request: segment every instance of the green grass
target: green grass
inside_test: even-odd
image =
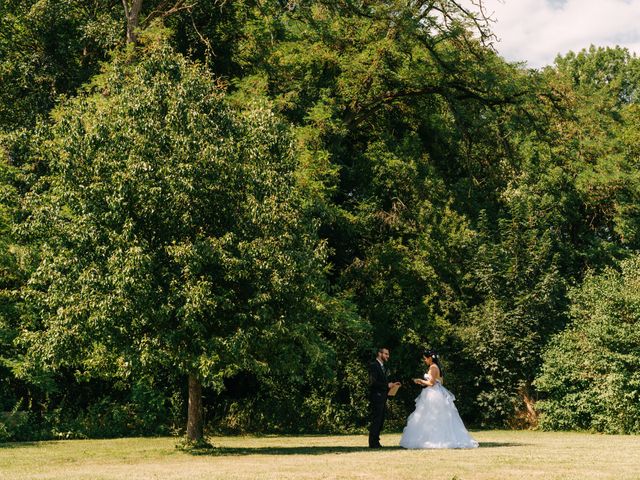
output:
[[[0,444],[0,480],[35,479],[190,479],[410,479],[433,480],[589,479],[640,480],[640,436],[609,436],[579,433],[552,433],[521,431],[483,431],[472,433],[482,446],[474,450],[404,450],[398,447],[399,434],[382,435],[383,450],[367,450],[365,436],[310,436],[216,437],[210,438],[216,449],[195,454],[175,449],[176,438],[137,438],[106,440],[80,440]]]

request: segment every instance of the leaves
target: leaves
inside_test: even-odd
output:
[[[638,422],[639,388],[638,364],[640,341],[639,326],[640,314],[640,300],[638,293],[640,264],[638,256],[634,255],[620,264],[620,270],[609,268],[600,273],[591,272],[580,287],[572,291],[571,323],[567,329],[554,338],[544,356],[545,361],[535,384],[544,397],[539,403],[539,408],[542,413],[541,427],[552,429],[571,429],[578,428],[610,433],[637,433],[640,429]]]
[[[2,278],[0,338],[9,386],[0,392],[7,410],[19,401],[72,411],[62,391],[84,387],[88,403],[113,407],[112,397],[157,388],[158,396],[139,394],[155,404],[165,397],[180,412],[179,375],[197,373],[209,389],[212,425],[237,429],[331,430],[363,427],[366,388],[359,378],[372,350],[381,343],[390,346],[398,377],[416,376],[422,347],[439,348],[464,420],[480,425],[530,425],[541,352],[566,326],[578,301],[567,292],[582,285],[586,272],[614,267],[638,249],[638,58],[619,48],[595,48],[557,58],[556,65],[537,72],[504,62],[490,47],[492,37],[482,11],[465,10],[459,2],[225,2],[142,2],[135,44],[125,48],[127,22],[120,2],[53,0],[44,2],[4,2],[0,8],[0,124],[2,148],[0,231]],[[564,420],[561,408],[546,411],[562,429],[585,420],[589,406],[575,400],[581,418]],[[414,402],[410,394],[400,394],[395,422],[399,428]],[[611,375],[612,386],[626,381]]]
[[[290,136],[270,111],[260,107],[242,112],[234,111],[225,103],[225,91],[204,71],[162,45],[145,45],[146,55],[132,62],[119,57],[79,96],[57,109],[49,140],[40,144],[41,153],[50,159],[50,173],[39,180],[24,206],[29,213],[23,228],[38,254],[34,272],[22,291],[32,315],[42,321],[20,335],[35,366],[54,368],[73,365],[95,376],[126,378],[164,366],[177,367],[182,374],[192,373],[220,390],[222,379],[241,370],[253,370],[260,375],[292,375],[290,365],[308,354],[320,362],[317,352],[324,342],[310,318],[328,299],[322,301],[324,249],[303,210],[300,193],[296,186]],[[287,338],[304,340],[300,349],[286,351],[281,363],[272,360]]]

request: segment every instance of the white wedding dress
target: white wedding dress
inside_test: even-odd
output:
[[[400,446],[409,449],[465,448],[476,448],[480,445],[470,436],[461,419],[454,403],[455,398],[453,394],[442,385],[439,378],[434,385],[424,388],[416,400],[416,410],[409,416],[400,441]],[[430,381],[430,376],[426,373],[424,378]]]

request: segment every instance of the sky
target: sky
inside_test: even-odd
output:
[[[640,56],[640,0],[483,0],[486,10],[495,21],[492,25],[492,29],[499,39],[494,45],[500,55],[509,61],[526,61],[528,67],[537,68],[552,64],[557,54],[565,54],[571,50],[576,52],[588,47],[592,44],[598,46],[623,46]]]

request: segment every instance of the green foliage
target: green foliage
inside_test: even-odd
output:
[[[32,413],[18,410],[19,404],[10,411],[0,413],[0,442],[33,440],[41,438],[41,426],[35,421],[35,417]]]
[[[106,59],[105,52],[118,44],[118,21],[119,5],[107,1],[87,2],[75,0],[5,0],[0,6],[0,131],[33,126],[37,118],[46,116],[53,107],[58,96],[72,94],[98,70],[98,63]]]
[[[618,105],[640,102],[640,64],[635,54],[631,54],[626,48],[616,47],[596,47],[592,45],[589,49],[584,49],[578,53],[570,52],[566,55],[557,57],[555,63],[559,71],[568,76],[573,84],[592,93],[603,91]]]
[[[224,388],[224,379],[245,371],[258,380],[264,393],[280,391],[286,381],[304,386],[310,376],[331,378],[333,351],[325,336],[361,332],[358,317],[349,312],[348,304],[323,294],[324,246],[317,238],[314,223],[305,217],[295,179],[295,164],[286,128],[266,109],[258,107],[240,113],[225,105],[224,90],[202,69],[185,61],[162,42],[149,41],[135,57],[119,56],[77,97],[55,110],[53,124],[36,149],[46,160],[50,172],[41,178],[25,198],[28,216],[20,228],[23,241],[34,245],[30,258],[34,272],[22,290],[27,308],[19,342],[28,354],[17,370],[20,377],[49,389],[42,379],[60,369],[75,369],[77,379],[130,379],[163,366],[175,368],[177,373],[197,375],[205,385],[220,393]]]
[[[567,329],[555,337],[547,349],[539,351],[543,368],[535,382],[543,398],[537,405],[541,413],[540,426],[547,429],[585,429],[609,433],[640,433],[640,427],[640,283],[640,258],[637,254],[620,263],[619,269],[609,268],[600,273],[590,273],[582,285],[572,291],[571,322]]]
[[[20,328],[19,315],[19,298],[18,291],[24,279],[20,266],[20,249],[16,243],[12,230],[15,220],[16,205],[20,202],[19,195],[15,186],[16,180],[19,175],[17,169],[7,162],[4,155],[0,162],[0,412],[7,412],[14,408],[19,402],[20,395],[23,385],[12,376],[11,367],[19,357],[19,350],[15,348],[14,341],[18,334]],[[20,417],[13,415],[16,420]]]
[[[486,212],[481,212],[470,271],[466,278],[466,287],[478,303],[464,313],[460,336],[467,356],[475,361],[476,395],[482,414],[478,419],[484,424],[492,425],[506,423],[517,425],[519,412],[525,411],[532,396],[531,383],[537,372],[539,363],[536,353],[545,344],[550,335],[562,328],[566,322],[566,265],[569,248],[555,232],[562,232],[563,224],[569,213],[566,202],[562,200],[563,175],[553,178],[554,170],[541,174],[529,165],[520,178],[515,179],[503,193],[504,208],[500,217],[492,222]]]
[[[126,387],[121,384],[118,388],[110,388],[107,383],[98,381],[75,382],[59,378],[58,382],[65,385],[66,390],[40,397],[41,404],[35,410],[19,401],[10,411],[0,412],[0,441],[16,441],[89,438],[104,438],[130,436],[169,434],[183,422],[182,412],[176,416],[174,410],[176,398],[169,390],[168,386],[144,379]],[[184,405],[177,405],[181,410]]]
[[[617,245],[633,249],[639,249],[640,211],[637,206],[640,195],[636,154],[640,142],[635,125],[638,119],[638,87],[640,79],[640,60],[622,48],[597,48],[591,47],[588,51],[557,58],[558,71],[572,80],[575,90],[575,125],[568,127],[573,129],[567,155],[572,157],[579,156],[571,167],[576,176],[575,185],[584,211],[583,216],[589,223],[583,228],[590,231],[594,249],[608,252],[615,251]]]
[[[185,401],[183,376],[194,373],[204,384],[209,427],[227,431],[354,431],[366,425],[365,367],[376,345],[391,347],[394,375],[403,381],[420,373],[420,350],[427,345],[439,349],[463,418],[477,425],[531,426],[540,351],[567,325],[571,300],[566,290],[581,284],[586,271],[614,266],[640,248],[638,59],[622,48],[595,48],[557,58],[556,65],[537,72],[506,63],[484,44],[492,37],[486,20],[456,2],[275,2],[196,0],[169,10],[165,2],[144,0],[138,25],[139,43],[123,48],[127,23],[121,3],[44,0],[0,4],[0,124],[3,161],[0,172],[0,363],[2,409],[30,409],[32,430],[71,436],[117,434],[129,428],[141,433],[178,427]],[[414,391],[404,388],[394,403],[391,422],[400,425],[413,406]],[[74,403],[64,392],[79,391]],[[41,416],[33,405],[46,405]]]

